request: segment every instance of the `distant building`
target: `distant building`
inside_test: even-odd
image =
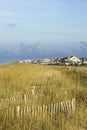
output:
[[[28,59],[26,60],[20,60],[19,63],[33,63],[33,60]]]
[[[44,59],[40,60],[40,64],[49,64],[51,60],[50,61],[50,57],[49,59]]]
[[[82,63],[81,59],[79,58],[81,57],[75,56],[70,56],[72,57],[68,57],[67,62],[66,64],[69,65],[67,64],[72,65],[81,65]]]
[[[84,58],[83,61],[83,65],[87,65],[87,58]]]

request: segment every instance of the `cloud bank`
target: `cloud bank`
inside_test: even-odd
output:
[[[37,59],[46,58],[57,57],[61,57],[73,55],[77,55],[81,57],[87,57],[87,43],[83,41],[82,40],[79,44],[79,48],[73,48],[70,50],[66,50],[64,51],[62,47],[60,51],[56,49],[56,50],[51,48],[51,46],[47,47],[48,48],[44,47],[44,49],[41,44],[38,42],[31,44],[20,43],[20,45],[18,49],[18,51],[5,49],[1,50],[3,49],[0,50],[0,62],[3,60],[11,60],[9,61],[13,60],[17,60],[15,61],[22,59]]]

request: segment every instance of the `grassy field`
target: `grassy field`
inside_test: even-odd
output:
[[[45,65],[33,64],[21,63],[23,64],[17,63],[11,63],[13,64],[8,64],[0,65],[0,99],[4,99],[12,96],[21,94],[30,93],[32,94],[32,88],[35,88],[34,92],[34,96],[38,94],[40,98],[38,100],[32,99],[26,102],[26,105],[32,105],[50,104],[68,100],[75,98],[76,100],[76,109],[74,113],[62,113],[57,116],[42,118],[42,117],[38,115],[37,117],[31,117],[28,115],[22,119],[16,118],[16,117],[12,120],[9,115],[9,120],[7,120],[5,112],[6,108],[6,107],[11,106],[21,105],[25,105],[25,103],[23,102],[18,101],[14,103],[8,103],[6,102],[0,103],[0,130],[87,130],[87,97],[87,67],[85,66],[59,66]]]

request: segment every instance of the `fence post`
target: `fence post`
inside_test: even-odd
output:
[[[76,106],[75,101],[75,99],[72,99],[71,103],[72,107],[72,112],[76,111],[75,110],[75,104]]]
[[[53,114],[53,104],[51,104],[51,118]]]
[[[45,111],[47,117],[48,115],[48,106],[45,106],[45,109],[46,113]]]
[[[27,98],[25,93],[24,95],[24,101],[26,105]]]
[[[44,118],[45,114],[45,105],[43,105],[43,112],[42,113]]]
[[[37,115],[37,106],[35,105],[34,109],[35,107],[35,118]]]
[[[43,106],[40,106],[40,114],[42,117],[43,111]]]
[[[37,114],[40,115],[40,106],[38,104],[37,108],[38,106],[37,110]]]
[[[56,105],[56,109],[55,110],[57,116],[58,114],[58,102]]]
[[[17,109],[17,117],[21,116],[20,115],[20,106],[17,106],[16,111]]]
[[[63,104],[63,102],[60,103],[61,107],[60,108],[62,113],[64,111]]]
[[[63,112],[64,112],[68,111],[66,109],[66,102],[63,101],[62,104],[62,108]]]
[[[32,117],[34,117],[34,106],[30,107],[32,108]]]
[[[49,117],[51,112],[51,107],[49,103],[48,107],[48,111]]]
[[[26,106],[23,107],[24,111],[24,117],[26,114]]]
[[[69,100],[66,102],[68,103],[67,110],[69,112],[71,112],[71,101]]]
[[[14,118],[14,106],[12,109],[12,118]]]
[[[29,107],[27,105],[26,109],[26,113],[28,116],[29,112]]]
[[[20,115],[22,119],[23,116],[23,107],[21,107],[20,110]]]

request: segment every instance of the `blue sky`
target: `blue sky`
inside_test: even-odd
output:
[[[16,51],[18,52],[21,48],[21,43],[23,43],[26,47],[30,45],[31,46],[39,42],[38,46],[38,50],[42,51],[43,50],[49,50],[53,52],[54,51],[66,51],[71,52],[72,49],[76,51],[81,51],[82,54],[81,46],[81,42],[85,42],[84,47],[85,51],[86,51],[87,35],[87,0],[0,0],[0,49],[5,50]]]

